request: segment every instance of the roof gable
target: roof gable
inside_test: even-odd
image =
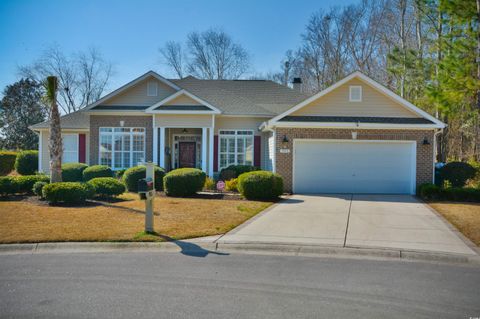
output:
[[[429,121],[437,128],[444,128],[445,124],[412,104],[391,91],[360,72],[355,72],[324,90],[314,95],[279,115],[270,120],[268,124],[273,125],[288,115],[291,123],[293,116],[306,117],[373,117],[414,118],[423,118]],[[363,93],[362,102],[349,102],[349,89],[350,85],[361,85]]]
[[[146,109],[146,113],[173,113],[192,114],[197,113],[201,114],[203,113],[220,114],[221,112],[219,109],[212,105],[208,102],[189,92],[183,89],[171,95],[158,102]]]

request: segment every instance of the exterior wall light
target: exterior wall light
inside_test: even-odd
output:
[[[289,142],[289,140],[287,136],[285,135],[284,134],[282,141],[282,145],[283,147],[287,147],[289,145],[287,145]]]
[[[422,144],[425,145],[430,145],[430,143],[427,137],[424,137],[423,142]]]

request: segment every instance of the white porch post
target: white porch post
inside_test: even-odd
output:
[[[214,161],[214,127],[211,127],[209,130],[209,156],[208,175],[211,177],[213,177]]]
[[[160,127],[160,137],[159,135],[160,141],[160,145],[159,149],[160,153],[160,161],[159,166],[163,168],[165,168],[165,127]]]
[[[159,165],[158,156],[158,129],[155,125],[155,115],[153,115],[153,139],[152,162],[156,164],[157,165]]]
[[[207,127],[203,127],[202,130],[202,151],[201,155],[202,165],[202,172],[203,170],[206,174],[207,172]]]
[[[42,165],[43,151],[43,132],[41,129],[39,132],[39,147],[38,164],[38,171],[40,172],[44,172],[43,169]]]

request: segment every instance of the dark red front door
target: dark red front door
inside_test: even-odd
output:
[[[195,167],[196,149],[196,143],[194,142],[179,142],[179,167],[181,168],[188,167],[192,168]]]

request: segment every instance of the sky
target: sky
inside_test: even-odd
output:
[[[322,9],[328,10],[332,6],[347,5],[359,1],[351,0],[204,0],[129,0],[0,0],[0,90],[19,79],[18,66],[31,64],[46,47],[56,44],[68,55],[94,46],[101,51],[105,59],[113,63],[115,72],[108,87],[107,92],[117,88],[150,70],[155,71],[166,77],[174,77],[173,73],[160,60],[158,49],[167,41],[172,40],[184,42],[188,33],[195,31],[203,31],[211,27],[220,28],[228,33],[250,53],[252,65],[252,73],[264,73],[277,70],[285,52],[298,47],[308,19],[315,12]]]

